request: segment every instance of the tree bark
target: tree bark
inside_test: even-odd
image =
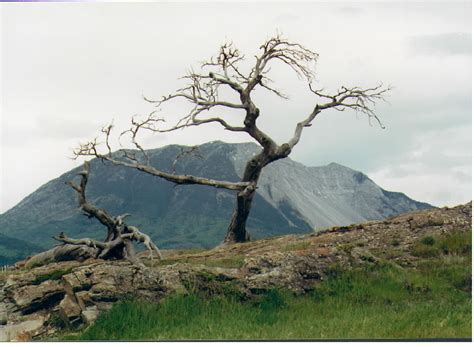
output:
[[[250,185],[244,190],[237,194],[236,202],[236,206],[231,219],[223,244],[228,244],[250,241],[250,235],[245,227],[250,213],[253,200],[256,193],[257,185],[262,171],[265,166],[274,161],[287,157],[291,153],[291,149],[287,143],[280,146],[275,145],[270,138],[265,144],[269,143],[263,148],[261,152],[256,155],[247,162],[244,172],[242,181],[250,182]]]
[[[227,233],[223,243],[227,244],[239,242],[245,242],[250,240],[250,235],[246,229],[246,225],[250,212],[258,181],[263,168],[268,162],[269,158],[268,154],[264,150],[256,155],[250,160],[247,162],[243,176],[243,180],[251,183],[248,188],[238,193],[236,200],[236,206],[232,216],[231,221],[228,227]]]
[[[237,206],[233,213],[227,232],[226,236],[223,242],[225,244],[238,243],[245,242],[250,240],[250,235],[246,229],[246,223],[249,216],[252,202],[254,196],[254,192],[249,195],[244,197],[240,196],[237,197]]]
[[[262,152],[253,157],[246,165],[243,176],[247,182],[251,182],[251,188],[245,190],[237,194],[236,202],[236,206],[231,219],[224,242],[225,244],[239,242],[245,242],[250,240],[250,236],[246,229],[246,225],[250,212],[253,199],[255,195],[255,191],[262,169],[263,169],[266,155]]]

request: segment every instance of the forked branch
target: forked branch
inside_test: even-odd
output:
[[[296,125],[294,135],[287,143],[292,148],[299,142],[303,129],[311,126],[313,121],[320,112],[329,109],[334,109],[338,111],[343,111],[346,109],[351,109],[357,112],[361,112],[367,116],[369,120],[375,119],[382,129],[384,126],[374,109],[376,102],[381,100],[385,100],[384,97],[391,89],[391,87],[385,87],[381,84],[375,87],[363,89],[356,87],[351,88],[341,87],[337,93],[332,95],[323,93],[323,91],[314,89],[310,83],[308,88],[318,97],[330,101],[323,103],[317,103],[311,113],[303,120]]]

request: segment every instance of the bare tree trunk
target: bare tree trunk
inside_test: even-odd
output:
[[[270,155],[264,150],[256,155],[250,160],[248,161],[243,174],[243,181],[250,182],[249,188],[242,191],[237,194],[236,202],[236,206],[232,216],[230,224],[229,224],[226,236],[223,242],[225,244],[240,242],[245,242],[250,240],[250,235],[246,229],[246,225],[251,209],[252,202],[256,192],[255,191],[261,173],[264,166],[271,162]]]
[[[223,242],[225,244],[245,242],[250,240],[250,235],[246,229],[246,223],[249,216],[252,202],[254,195],[254,191],[251,195],[245,196],[237,196],[237,206],[233,213],[227,232],[226,236]]]
[[[288,157],[291,152],[291,148],[286,144],[278,146],[269,138],[263,136],[259,138],[261,144],[265,146],[262,151],[249,160],[246,165],[243,176],[243,181],[250,182],[250,185],[245,189],[237,194],[236,208],[233,213],[223,244],[228,244],[240,242],[245,242],[250,240],[250,236],[246,228],[246,224],[251,210],[251,206],[255,195],[259,178],[264,167],[270,163],[277,160]]]

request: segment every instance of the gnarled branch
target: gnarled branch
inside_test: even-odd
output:
[[[107,248],[107,245],[111,242],[102,242],[88,238],[78,239],[72,239],[67,236],[62,232],[57,236],[53,236],[53,239],[62,242],[66,244],[79,245],[83,245],[97,249],[101,250]]]
[[[162,259],[162,255],[160,251],[156,245],[152,242],[150,237],[147,235],[139,231],[139,229],[133,226],[128,226],[126,230],[127,233],[122,235],[122,238],[128,238],[135,241],[142,242],[149,251],[149,258],[153,260],[153,253],[156,253],[160,259]]]
[[[249,183],[247,182],[232,182],[212,179],[191,175],[185,175],[165,172],[154,167],[149,164],[149,159],[144,149],[137,143],[141,153],[145,153],[142,156],[146,158],[144,164],[141,159],[137,157],[136,152],[122,148],[118,151],[121,156],[109,152],[105,154],[101,153],[99,149],[99,145],[97,138],[89,142],[82,144],[74,150],[73,154],[76,159],[81,156],[92,156],[119,166],[133,168],[151,175],[159,177],[173,183],[189,185],[194,184],[204,185],[239,191],[245,189]],[[133,141],[136,142],[136,134],[146,122],[140,122],[134,121],[135,127],[123,133],[132,132]],[[69,181],[68,184],[81,194],[81,188]],[[110,130],[106,134],[105,144],[109,143]],[[84,211],[97,218],[95,211]],[[104,224],[110,221],[104,216]]]
[[[329,102],[320,104],[318,102],[308,117],[296,124],[294,135],[287,143],[291,149],[299,142],[303,129],[312,125],[312,122],[321,111],[328,109],[335,109],[339,111],[350,109],[366,114],[369,119],[375,119],[382,128],[384,127],[380,119],[375,112],[373,107],[377,101],[384,100],[384,96],[392,89],[389,87],[385,87],[381,84],[375,87],[363,89],[356,87],[351,88],[341,87],[339,91],[333,95],[325,94],[320,90],[314,89],[310,83],[309,87],[311,91],[320,98],[329,99]]]
[[[67,183],[77,192],[78,196],[79,206],[84,213],[91,218],[94,217],[107,227],[108,232],[105,241],[99,241],[89,238],[76,239],[70,238],[63,233],[61,233],[53,238],[71,247],[62,247],[50,252],[46,252],[41,256],[35,258],[35,261],[44,260],[54,260],[55,257],[69,257],[68,252],[71,252],[70,258],[76,256],[84,257],[84,254],[93,254],[93,257],[106,259],[111,258],[124,258],[137,265],[142,267],[143,265],[136,255],[133,245],[134,241],[144,244],[150,252],[150,258],[155,252],[161,260],[161,254],[157,246],[153,243],[148,235],[139,231],[137,227],[125,225],[124,220],[131,215],[127,213],[113,217],[104,210],[98,208],[87,201],[86,196],[86,187],[88,182],[90,167],[90,163],[86,161],[82,170],[78,175],[82,177],[79,185],[71,181]],[[110,134],[109,130],[106,134]]]
[[[258,85],[280,97],[287,98],[282,92],[270,86],[271,80],[268,76],[269,70],[268,66],[272,61],[281,62],[288,66],[297,73],[297,75],[311,82],[315,76],[311,65],[317,61],[318,54],[306,48],[299,44],[290,42],[278,35],[264,42],[260,49],[260,54],[256,56],[255,64],[247,74],[240,64],[244,59],[244,55],[231,43],[227,43],[221,46],[217,57],[212,57],[201,65],[202,71],[198,72],[191,71],[182,78],[188,83],[174,93],[157,100],[144,99],[158,107],[172,100],[182,99],[192,105],[191,110],[177,121],[172,127],[163,128],[149,117],[144,128],[156,132],[169,132],[187,127],[200,125],[208,123],[218,123],[226,130],[240,132],[246,132],[269,151],[274,151],[277,147],[273,140],[255,125],[260,112],[253,102],[250,94]],[[217,107],[223,107],[229,109],[241,109],[245,112],[242,119],[243,126],[232,125],[222,117],[210,117],[204,118],[198,117],[203,113]],[[223,87],[228,87],[235,92],[241,103],[236,103],[219,98],[219,90]]]
[[[82,177],[79,185],[76,185],[73,181],[65,182],[74,189],[78,194],[78,200],[79,206],[85,214],[91,218],[93,217],[97,219],[104,225],[110,229],[114,227],[115,223],[115,219],[104,210],[98,208],[91,204],[87,202],[86,195],[86,187],[88,180],[90,168],[90,163],[87,161],[84,162],[83,170],[78,175]]]

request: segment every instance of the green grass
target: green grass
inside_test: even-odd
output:
[[[438,246],[444,254],[469,255],[471,254],[472,250],[472,236],[470,232],[463,232],[459,231],[459,232],[452,233],[440,238],[438,242]]]
[[[179,263],[199,264],[211,267],[234,268],[241,268],[244,264],[244,256],[239,255],[237,256],[233,256],[221,258],[213,258],[199,257],[193,258],[193,257],[173,259],[173,258],[161,260],[159,262],[153,263],[156,266],[164,266]],[[144,263],[148,266],[147,262]]]
[[[283,252],[287,252],[303,250],[310,248],[312,246],[311,243],[310,243],[306,241],[299,241],[301,242],[297,242],[289,244],[283,247],[282,250]]]
[[[38,285],[48,280],[57,280],[61,278],[62,276],[67,274],[71,272],[73,268],[70,268],[66,269],[61,269],[53,271],[52,272],[39,275],[32,281],[32,284],[37,285]]]
[[[446,255],[463,255],[470,256],[472,248],[471,232],[466,232],[458,231],[442,236],[435,237],[431,236],[425,236],[412,246],[412,254],[418,257],[426,258],[435,257],[443,254]]]
[[[224,296],[220,295],[204,296],[198,293],[168,297],[160,303],[151,303],[137,300],[121,302],[100,317],[95,324],[77,336],[68,336],[67,339],[90,340],[132,340],[245,339],[312,339],[333,338],[337,339],[378,338],[447,338],[471,336],[471,279],[470,256],[453,254],[431,259],[423,258],[416,268],[406,269],[396,268],[387,263],[347,272],[331,271],[327,279],[307,294],[297,296],[281,290],[273,290],[247,300],[230,295]]]

